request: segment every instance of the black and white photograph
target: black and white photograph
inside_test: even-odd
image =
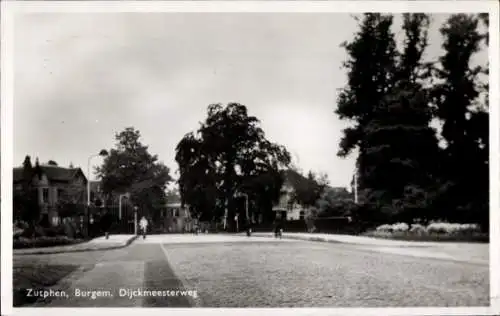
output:
[[[3,76],[2,97],[2,120],[10,118],[11,131],[2,123],[2,157],[2,201],[2,238],[13,244],[8,253],[2,249],[2,261],[11,259],[8,282],[13,310],[64,308],[241,308],[405,308],[405,316],[420,308],[454,309],[477,308],[486,316],[498,308],[498,273],[492,251],[500,221],[492,204],[492,194],[498,204],[498,187],[492,187],[492,146],[498,149],[492,130],[497,128],[498,86],[492,87],[491,75],[498,79],[498,56],[491,56],[492,45],[498,45],[498,3],[478,0],[475,7],[444,0],[419,12],[417,0],[404,11],[396,0],[394,9],[374,10],[364,0],[349,13],[329,3],[329,10],[287,10],[285,5],[273,10],[219,10],[208,1],[203,1],[206,11],[189,5],[190,10],[128,10],[116,5],[99,12],[99,5],[81,1],[80,11],[64,0],[40,10],[14,10],[15,4],[4,4],[10,25],[1,71],[12,70]]]

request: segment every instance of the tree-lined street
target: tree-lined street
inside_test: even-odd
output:
[[[70,297],[55,299],[36,306],[111,307],[141,306],[148,307],[185,307],[189,306],[210,307],[400,307],[423,306],[485,306],[489,304],[489,280],[488,265],[417,257],[377,251],[374,247],[337,243],[312,242],[264,237],[248,237],[231,235],[154,235],[144,240],[138,239],[129,247],[116,250],[32,256],[14,256],[14,266],[41,264],[58,265],[76,265],[80,267],[52,288],[65,289]],[[192,290],[198,295],[194,298],[188,296],[152,297],[119,297],[119,288],[130,289]],[[110,290],[115,297],[102,297],[95,299],[73,296],[74,290]]]
[[[190,14],[179,12],[121,15],[85,14],[75,18],[16,16],[16,92],[16,99],[13,182],[14,306],[59,307],[460,307],[490,306],[489,237],[490,222],[489,71],[489,14],[454,10],[450,14],[373,12],[285,14],[279,12]],[[79,78],[70,87],[63,78]],[[86,48],[66,51],[67,47]]]

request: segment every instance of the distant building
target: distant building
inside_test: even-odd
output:
[[[41,215],[40,222],[46,225],[56,226],[60,224],[60,219],[58,209],[58,202],[63,198],[73,203],[84,205],[86,200],[86,188],[87,180],[81,168],[67,168],[54,165],[37,165],[33,169],[32,187],[36,189],[37,197]],[[23,167],[17,167],[13,169],[13,191],[22,190],[23,172]]]
[[[292,199],[294,192],[294,187],[288,182],[286,180],[282,188],[282,194],[280,199],[277,204],[273,206],[273,211],[275,211],[277,217],[288,220],[299,220],[304,213],[305,208],[299,204],[294,202]]]
[[[188,207],[186,206],[183,207],[179,201],[174,203],[167,203],[162,218],[166,232],[177,233],[187,232],[192,230],[196,220],[192,218]]]
[[[297,220],[304,219],[307,209],[308,208],[297,203],[293,200],[293,196],[297,187],[301,181],[307,181],[307,179],[296,171],[290,169],[285,171],[285,180],[283,184],[282,189],[281,197],[278,203],[273,206],[273,211],[276,211],[276,217],[288,220]]]

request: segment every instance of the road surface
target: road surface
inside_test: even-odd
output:
[[[448,261],[440,259],[428,259],[370,250],[354,245],[254,237],[223,235],[151,235],[145,240],[139,239],[126,248],[116,250],[44,255],[32,255],[14,256],[14,266],[19,268],[40,265],[77,267],[52,288],[43,289],[51,295],[44,300],[27,307],[130,307],[134,306],[155,307],[428,307],[489,306],[489,266],[484,264]],[[136,289],[145,289],[151,292],[139,293]],[[128,296],[134,289],[139,296]]]

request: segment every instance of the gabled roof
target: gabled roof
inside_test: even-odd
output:
[[[36,174],[36,170],[38,167],[41,174],[45,174],[49,181],[62,182],[68,182],[74,179],[78,174],[84,177],[85,181],[88,181],[80,168],[66,168],[58,166],[46,165],[41,165],[32,169]],[[15,167],[13,173],[13,178],[14,182],[20,182],[23,178],[23,167]]]

